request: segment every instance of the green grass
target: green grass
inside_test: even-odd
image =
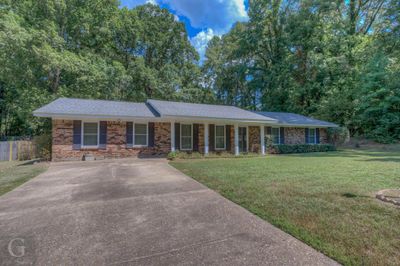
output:
[[[343,150],[335,152],[269,156],[256,158],[179,160],[171,163],[173,166],[278,227],[340,262],[347,265],[400,265],[400,209],[375,199],[375,192],[387,188],[400,188],[400,144],[372,149]]]
[[[10,161],[12,162],[4,161],[0,161],[0,196],[10,191],[26,182],[32,178],[47,170],[49,164],[45,163],[41,163],[33,164],[33,161]]]

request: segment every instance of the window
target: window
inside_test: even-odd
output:
[[[225,148],[225,126],[223,125],[216,125],[215,128],[215,149],[219,149],[224,150]]]
[[[134,131],[133,133],[134,137],[134,141],[133,145],[138,146],[146,146],[149,144],[147,143],[148,137],[148,128],[147,124],[136,124],[135,122],[134,127]]]
[[[314,128],[310,128],[309,130],[308,139],[308,143],[311,144],[315,144],[316,142],[316,129]]]
[[[190,124],[181,124],[181,150],[192,150],[192,125]]]
[[[271,139],[273,144],[280,144],[280,128],[271,128]]]
[[[93,147],[97,147],[98,145],[98,123],[96,122],[83,122],[83,128],[82,126],[83,134],[82,132],[83,139],[83,143],[82,141],[83,146]]]

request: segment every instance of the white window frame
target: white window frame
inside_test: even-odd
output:
[[[81,121],[81,147],[84,148],[99,148],[100,136],[100,125],[99,121],[89,121],[85,120],[87,121]],[[97,125],[97,145],[84,145],[84,124],[86,123],[96,123]]]
[[[133,122],[132,131],[132,146],[135,147],[148,147],[148,146],[149,140],[148,142],[149,134],[149,129],[148,122],[136,122],[138,123]],[[144,145],[140,144],[136,144],[135,141],[135,128],[136,124],[145,124],[146,126],[146,144]]]
[[[272,132],[273,129],[278,129],[278,143],[271,143],[275,145],[281,144],[281,127],[271,127],[271,140],[273,135]]]
[[[314,130],[314,139],[312,143],[309,142],[308,144],[317,144],[316,137],[317,139],[316,128],[309,128],[308,131],[309,129],[308,137],[308,141],[310,141],[310,130]]]
[[[214,138],[215,150],[226,150],[226,125],[215,125],[214,134]],[[223,128],[223,139],[224,147],[222,148],[217,148],[216,146],[217,140],[216,142],[217,136],[217,132],[216,128],[222,126]]]
[[[180,150],[185,151],[189,151],[193,150],[193,124],[185,123],[181,123],[180,126]],[[189,149],[183,149],[182,146],[182,126],[185,125],[190,125],[191,129],[191,135],[190,133],[191,143],[191,148]],[[187,137],[186,135],[185,137]]]

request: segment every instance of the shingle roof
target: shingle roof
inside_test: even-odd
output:
[[[267,117],[273,118],[279,121],[279,124],[287,125],[308,126],[335,127],[339,126],[336,124],[320,120],[315,119],[301,115],[292,113],[278,112],[255,112],[255,113],[266,116]]]
[[[332,123],[315,119],[301,115],[291,113],[275,112],[258,112],[248,111],[232,106],[204,104],[200,104],[154,100],[149,100],[145,103],[140,103],[116,101],[64,98],[60,98],[32,112],[35,116],[52,117],[65,117],[122,118],[120,119],[137,118],[184,117],[196,119],[218,119],[248,121],[287,125],[302,126],[338,127]]]
[[[162,116],[184,117],[201,118],[227,119],[238,120],[261,121],[276,121],[272,118],[271,118],[257,114],[253,112],[238,108],[239,107],[220,105],[200,104],[166,101],[154,100],[150,100],[146,101]]]
[[[60,98],[34,111],[34,115],[39,116],[51,117],[52,116],[72,116],[115,117],[134,117],[153,118],[157,116],[149,109],[145,103],[124,102],[118,101],[96,100],[80,99],[64,98]]]

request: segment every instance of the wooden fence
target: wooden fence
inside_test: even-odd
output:
[[[32,141],[28,140],[21,140],[17,141],[0,141],[0,161],[24,160],[29,160],[35,158],[36,154],[36,148]]]

